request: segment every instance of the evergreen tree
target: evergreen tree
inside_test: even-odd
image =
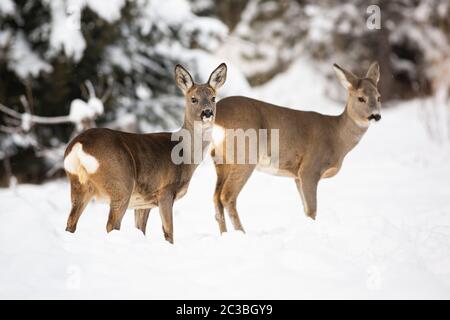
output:
[[[97,120],[97,124],[141,132],[150,130],[176,127],[180,123],[182,102],[173,80],[173,70],[176,63],[188,64],[191,68],[197,66],[200,53],[213,49],[228,33],[225,25],[211,18],[197,16],[192,10],[190,2],[183,0],[139,0],[135,1],[119,0],[104,1],[86,0],[15,0],[1,0],[0,8],[0,103],[20,112],[25,111],[20,97],[25,95],[29,98],[32,114],[49,117],[69,115],[72,101],[83,97],[82,85],[88,80],[93,83],[97,96],[112,88],[111,93],[105,104],[105,112]],[[73,124],[47,125],[37,125],[12,133],[6,130],[18,124],[2,113],[0,117],[0,125],[6,132],[0,132],[1,158],[12,158],[12,169],[14,173],[20,172],[19,180],[37,182],[42,180],[54,160],[41,156],[43,150],[62,146],[68,141],[74,128]],[[215,28],[205,28],[205,24],[212,21]]]

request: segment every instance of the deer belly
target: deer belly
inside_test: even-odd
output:
[[[288,167],[277,163],[273,163],[269,157],[263,157],[265,158],[261,158],[256,167],[256,170],[269,174],[278,176],[289,177],[295,177],[295,175]]]
[[[327,169],[322,173],[321,177],[322,179],[327,178],[329,178],[334,176],[338,173],[339,169],[339,167],[332,167]]]
[[[189,184],[187,183],[185,184],[184,184],[176,194],[176,199],[180,199],[181,198],[187,193],[188,187]]]
[[[152,208],[157,206],[157,200],[153,198],[144,197],[144,196],[138,193],[133,193],[130,198],[128,208],[135,209],[145,209]]]
[[[285,169],[281,169],[276,167],[266,166],[262,166],[258,165],[256,168],[256,170],[261,172],[277,176],[288,177],[295,177],[295,175],[290,171]]]

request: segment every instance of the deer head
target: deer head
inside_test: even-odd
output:
[[[196,121],[200,121],[206,125],[213,122],[216,109],[216,95],[217,91],[224,83],[226,79],[227,67],[225,63],[221,63],[211,74],[206,84],[195,84],[192,77],[186,69],[180,65],[175,66],[175,78],[177,86],[182,90],[185,100],[185,123],[192,124]]]
[[[381,117],[380,113],[381,109],[381,97],[377,87],[380,75],[378,62],[373,62],[369,68],[364,78],[359,78],[351,72],[346,70],[334,63],[334,69],[339,80],[342,86],[348,90],[348,98],[347,105],[348,111],[352,118],[358,123],[368,124],[370,120],[380,121]]]

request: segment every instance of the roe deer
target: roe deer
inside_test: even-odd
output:
[[[248,143],[244,146],[247,159],[244,164],[237,164],[234,159],[227,159],[227,155],[223,150],[234,143],[228,135],[220,141],[214,140],[211,152],[215,162],[217,177],[214,199],[217,220],[221,233],[227,231],[224,216],[224,208],[227,210],[234,228],[244,232],[236,207],[237,197],[255,168],[276,175],[294,178],[303,202],[304,210],[308,217],[315,219],[317,207],[316,195],[319,179],[331,177],[337,174],[347,153],[355,147],[368,128],[370,120],[380,120],[380,95],[377,88],[379,77],[379,65],[375,62],[370,67],[364,78],[359,78],[335,64],[334,69],[340,82],[348,91],[348,98],[344,112],[337,116],[324,115],[319,113],[300,111],[274,105],[242,96],[229,97],[221,100],[217,105],[215,128],[230,130],[267,130],[269,142],[272,129],[278,129],[279,139],[277,165],[269,164],[259,156],[254,164],[247,162],[249,150]],[[271,156],[271,149],[269,145],[266,152]]]
[[[109,202],[110,208],[108,221],[106,227],[107,232],[120,229],[121,221],[128,207],[135,209],[135,226],[145,234],[150,209],[159,206],[165,239],[173,244],[173,224],[172,209],[174,201],[185,195],[191,178],[198,163],[187,163],[175,164],[171,157],[172,150],[177,143],[172,138],[173,133],[167,132],[144,134],[127,133],[103,128],[98,128],[85,131],[72,140],[65,151],[64,167],[70,181],[72,208],[67,223],[67,231],[74,232],[80,216],[91,198],[95,197]],[[216,90],[222,86],[226,79],[227,66],[222,64],[212,72],[206,84],[195,84],[189,72],[179,65],[175,66],[175,76],[176,84],[184,92],[185,106],[184,122],[180,131],[194,132],[194,122],[201,123],[201,129],[205,131],[211,130],[214,121],[216,104],[215,102]],[[209,141],[202,141],[200,146],[204,151],[209,147]]]

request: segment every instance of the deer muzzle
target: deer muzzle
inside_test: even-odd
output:
[[[212,119],[214,115],[213,111],[210,109],[206,109],[202,111],[200,116],[203,121],[208,121],[212,120]]]

